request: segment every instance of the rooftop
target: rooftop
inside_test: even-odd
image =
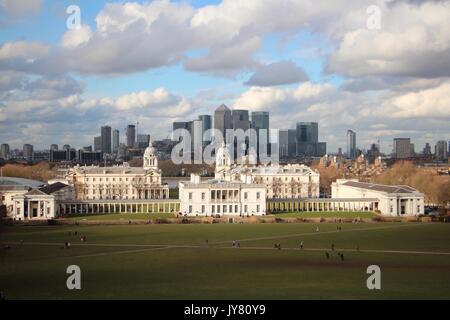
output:
[[[407,193],[411,194],[414,193],[418,193],[419,191],[411,187],[403,185],[385,185],[353,181],[347,181],[341,184],[348,186],[365,189],[384,192],[391,193]]]
[[[0,177],[0,186],[4,186],[23,187],[29,187],[36,188],[45,185],[45,183],[40,181],[28,179],[13,177]]]

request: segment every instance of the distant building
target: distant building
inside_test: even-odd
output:
[[[397,159],[406,159],[411,157],[411,142],[410,138],[394,138],[393,143],[393,157]]]
[[[0,158],[7,160],[9,159],[10,153],[10,146],[7,144],[2,144],[0,147]]]
[[[78,157],[78,162],[82,164],[97,164],[103,161],[103,153],[100,151],[94,151],[90,150],[80,149],[79,151],[78,149],[78,154],[77,159]]]
[[[225,105],[223,104],[215,110],[214,115],[214,128],[220,132],[221,133],[221,137],[215,137],[216,142],[219,143],[225,139],[226,142],[226,130],[228,129],[232,129],[233,127],[232,118],[232,114],[231,110]]]
[[[202,123],[203,141],[203,146],[205,146],[209,144],[211,142],[212,138],[211,131],[210,131],[212,128],[212,117],[209,115],[200,115],[198,119],[203,122]]]
[[[288,157],[289,155],[289,147],[288,130],[280,130],[279,133],[279,144],[278,142],[279,148],[279,156],[283,158]]]
[[[428,156],[432,154],[431,147],[429,143],[426,143],[424,148],[422,152],[423,155]]]
[[[112,149],[113,153],[117,153],[120,142],[120,133],[118,129],[116,129],[113,131],[112,144]]]
[[[296,130],[294,129],[288,129],[288,156],[291,157],[295,157],[297,153],[297,143]]]
[[[57,151],[58,149],[58,144],[51,144],[50,149],[50,151],[54,150]]]
[[[33,161],[34,159],[34,150],[33,145],[28,144],[24,144],[23,147],[23,158],[28,161]]]
[[[97,151],[102,151],[102,140],[101,136],[97,136],[99,137],[94,137],[94,150]]]
[[[111,135],[111,127],[109,126],[104,126],[102,127],[101,128],[101,151],[106,154],[110,154],[112,150],[111,145],[112,138]]]
[[[256,130],[257,138],[257,154],[259,160],[260,154],[264,153],[268,155],[270,154],[270,136],[269,132],[270,128],[270,119],[269,112],[262,111],[260,112],[251,112],[251,127]],[[261,130],[265,130],[266,132],[265,136],[266,144],[263,144],[260,140],[263,135]],[[261,146],[265,149],[260,150]]]
[[[127,147],[132,148],[135,146],[136,140],[136,126],[134,125],[129,125],[128,124],[126,133],[127,141]]]
[[[300,122],[296,124],[297,146],[297,155],[306,156],[324,156],[326,153],[326,142],[319,142],[318,137],[318,122]]]
[[[137,147],[140,149],[144,149],[148,147],[150,143],[150,135],[148,134],[138,134],[137,137]]]
[[[49,157],[49,161],[51,162],[55,162],[72,161],[76,160],[76,151],[73,149],[67,149],[63,150],[50,150]]]
[[[448,155],[447,142],[442,140],[436,143],[435,150],[435,156],[436,160],[441,161],[447,160],[448,159]]]
[[[347,133],[347,157],[351,159],[355,159],[357,157],[356,140],[356,134],[354,131],[350,130],[348,130]]]

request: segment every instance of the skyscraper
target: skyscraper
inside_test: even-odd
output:
[[[120,133],[118,129],[115,129],[113,132],[113,146],[112,144],[113,153],[117,153],[120,142]]]
[[[300,122],[296,124],[297,136],[297,154],[305,156],[314,156],[317,154],[318,134],[318,123],[314,122]]]
[[[441,161],[445,160],[449,157],[448,156],[447,142],[442,140],[436,143],[435,150],[435,156],[436,160]]]
[[[50,149],[50,151],[58,151],[58,145],[56,144],[51,144]]]
[[[28,144],[24,144],[23,147],[23,155],[24,159],[28,161],[32,161],[34,158],[34,150],[33,145]]]
[[[102,151],[102,137],[100,136],[96,136],[98,137],[94,137],[94,150],[97,151]]]
[[[297,145],[296,130],[294,129],[289,129],[288,132],[288,156],[291,157],[295,157],[296,155]]]
[[[241,129],[245,131],[247,131],[250,127],[249,113],[248,110],[243,110],[235,109],[233,110],[232,111],[232,115],[233,129],[238,130],[236,129]]]
[[[148,134],[138,134],[137,137],[137,147],[140,149],[144,149],[148,147],[150,143],[150,135]]]
[[[410,158],[411,156],[411,142],[410,138],[394,138],[393,141],[393,154],[394,158],[399,159],[403,159]]]
[[[2,158],[6,160],[10,159],[9,158],[10,150],[10,148],[8,144],[2,144],[0,148],[0,158]]]
[[[279,150],[279,156],[282,157],[288,157],[289,153],[289,139],[288,130],[279,130],[279,138],[278,142]]]
[[[110,154],[112,149],[111,148],[111,127],[109,126],[104,126],[102,127],[101,128],[101,151],[106,154]]]
[[[357,155],[355,154],[357,153],[356,146],[356,134],[354,131],[350,130],[348,130],[347,133],[347,157],[351,159],[355,159]]]
[[[212,117],[209,115],[200,115],[198,119],[202,121],[202,125],[203,141],[203,146],[204,146],[208,145],[211,141],[211,134],[210,130],[209,132],[207,131],[212,129]]]
[[[252,112],[251,115],[251,127],[256,130],[257,138],[257,155],[259,160],[260,151],[262,151],[266,152],[266,154],[270,154],[269,145],[270,141],[269,140],[269,126],[270,128],[269,112],[265,112],[264,111],[260,112]],[[264,150],[260,150],[260,130],[266,130],[265,138],[267,142],[266,146],[265,147],[265,151]]]
[[[225,140],[226,142],[226,131],[227,129],[231,129],[233,128],[232,119],[232,115],[231,110],[225,105],[223,104],[215,110],[214,115],[214,128],[220,132],[222,136],[218,137],[214,137],[216,141],[220,142],[221,141]]]
[[[128,124],[126,133],[127,143],[127,147],[132,148],[134,147],[136,140],[136,126],[134,125],[129,125]]]

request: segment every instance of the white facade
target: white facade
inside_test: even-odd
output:
[[[59,215],[59,208],[56,202],[74,199],[74,192],[73,187],[60,183],[56,183],[40,188],[33,189],[25,194],[18,194],[12,197],[13,205],[12,218],[15,220],[30,220],[49,219],[53,219]]]
[[[373,198],[378,199],[374,209],[379,211],[382,215],[389,216],[414,216],[424,214],[424,195],[417,190],[408,186],[388,185],[384,185],[360,182],[353,180],[339,179],[332,184],[332,198],[335,199],[349,198],[356,199]]]
[[[274,165],[267,166],[246,164],[242,165],[237,164],[233,165],[227,146],[223,145],[218,150],[216,154],[216,163],[215,178],[228,181],[241,181],[247,177],[250,177],[252,183],[266,186],[266,195],[268,199],[319,198],[320,174],[314,171],[309,167],[302,164]],[[254,161],[247,161],[244,163],[254,163]]]
[[[250,181],[245,182],[217,180],[210,180],[206,182],[200,182],[200,177],[192,174],[190,182],[179,182],[180,213],[185,216],[226,216],[260,216],[266,214],[266,192],[265,187],[257,184],[250,183]]]
[[[100,167],[96,166],[86,167],[82,167],[78,166],[71,169],[66,178],[69,184],[75,186],[76,199],[81,200],[125,200],[148,199],[165,199],[169,198],[169,189],[168,185],[162,183],[162,173],[158,166],[158,160],[156,156],[156,151],[151,145],[145,150],[142,168],[131,167],[127,165],[108,167]]]

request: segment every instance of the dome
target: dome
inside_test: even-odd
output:
[[[156,150],[153,146],[151,142],[150,141],[150,145],[145,149],[144,156],[156,155],[154,154],[156,154]]]

